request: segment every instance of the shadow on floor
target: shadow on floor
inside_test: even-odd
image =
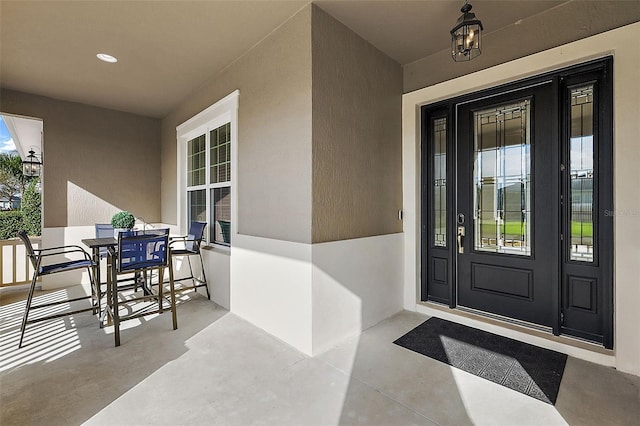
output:
[[[28,335],[27,346],[18,351],[16,333],[21,301],[2,298],[0,312],[2,323],[0,363],[4,369],[0,374],[0,425],[65,424],[119,425],[140,424],[311,425],[361,424],[366,425],[478,425],[636,424],[640,414],[638,383],[612,369],[569,358],[555,407],[510,389],[396,345],[392,342],[424,321],[427,316],[409,312],[401,312],[316,357],[308,357],[269,334],[221,308],[201,295],[182,293],[178,311],[179,329],[172,331],[170,315],[161,315],[122,330],[122,346],[114,348],[112,334],[99,328],[90,314],[75,315],[64,322],[46,323]]]
[[[0,424],[79,424],[90,418],[165,365],[185,354],[189,349],[188,340],[228,313],[202,296],[191,292],[184,292],[179,295],[178,312],[178,330],[172,330],[170,310],[166,314],[146,317],[124,323],[121,332],[122,345],[114,348],[113,327],[99,328],[97,318],[88,312],[33,324],[27,327],[24,346],[18,350],[19,329],[25,302],[26,294],[17,293],[3,294],[0,304],[0,392],[2,403],[0,414]],[[76,295],[83,290],[80,286],[38,293],[35,303],[58,300]],[[70,309],[68,305],[62,304],[40,314]]]
[[[634,377],[609,368],[574,358],[568,357],[566,366],[555,406],[394,344],[395,340],[428,318],[423,315],[404,311],[365,331],[360,335],[319,356],[324,361],[347,374],[350,380],[345,395],[339,424],[429,424],[450,425],[574,425],[626,425],[637,424],[640,417],[640,382]],[[379,396],[366,398],[365,387]],[[394,416],[401,420],[392,422]],[[403,407],[402,411],[394,402]]]

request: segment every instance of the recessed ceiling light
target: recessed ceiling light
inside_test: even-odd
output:
[[[117,61],[117,58],[108,54],[103,53],[99,53],[95,56],[97,56],[97,58],[105,62],[114,63],[118,62]]]

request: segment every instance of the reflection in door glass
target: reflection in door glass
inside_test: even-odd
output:
[[[570,225],[571,229],[570,260],[592,262],[594,245],[593,232],[593,188],[594,166],[593,119],[593,84],[589,86],[571,89],[571,102],[570,167]]]
[[[531,185],[530,100],[518,102],[474,112],[474,175],[473,180],[475,185],[474,198],[474,246],[476,250],[488,252],[513,254],[531,256]]]
[[[446,117],[434,119],[432,127],[433,131],[432,139],[433,141],[433,192],[434,242],[434,246],[446,247],[446,211],[447,207],[446,198],[446,157],[447,121]]]

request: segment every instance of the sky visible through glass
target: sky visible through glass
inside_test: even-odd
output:
[[[9,132],[2,116],[0,116],[0,153],[5,153],[12,152],[16,151],[15,145]]]

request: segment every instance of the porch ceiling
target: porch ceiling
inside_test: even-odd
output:
[[[170,1],[156,2],[110,1],[88,2],[66,1],[59,2],[3,1],[0,6],[0,85],[5,88],[161,118],[216,74],[241,56],[309,2],[305,0],[221,1]],[[403,65],[447,48],[449,41],[448,31],[460,13],[461,0],[389,1],[317,0],[318,5],[391,57]],[[483,21],[486,31],[490,32],[566,2],[562,1],[503,1],[473,0],[474,10]],[[95,55],[101,52],[117,56],[119,63],[112,65],[97,60]]]

